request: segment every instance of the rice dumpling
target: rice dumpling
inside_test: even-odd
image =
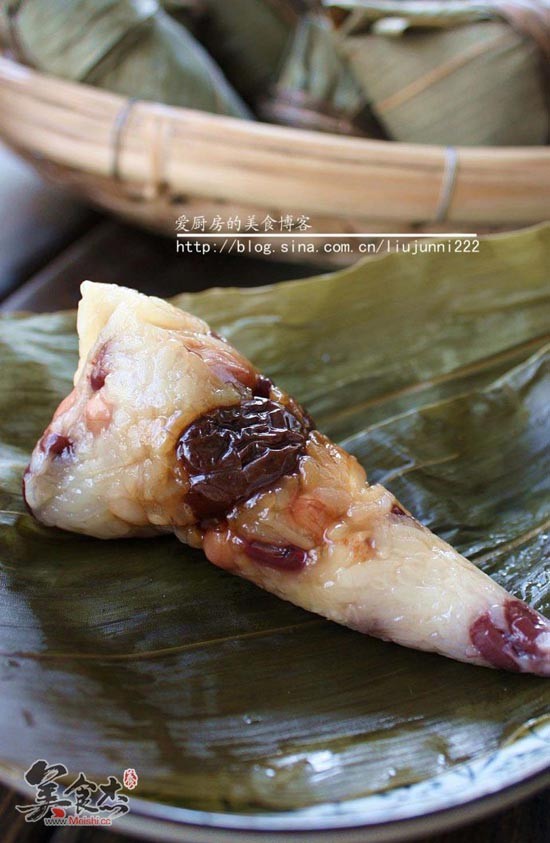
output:
[[[273,83],[282,61],[290,37],[299,19],[300,10],[307,4],[305,0],[225,0],[203,0],[206,12],[201,31],[201,39],[213,57],[217,60],[231,82],[243,97],[250,103],[255,103],[258,97],[265,93],[269,85]]]
[[[183,24],[196,36],[203,18],[205,9],[203,0],[162,0],[162,6],[174,19]]]
[[[348,61],[376,116],[393,139],[410,142],[467,145],[526,145],[547,143],[549,136],[548,82],[550,39],[550,4],[538,1],[523,5],[523,15],[514,14],[515,3],[421,0],[324,0],[324,5],[339,12],[339,48]]]
[[[370,485],[358,460],[324,436],[304,409],[200,319],[161,300],[120,287],[85,282],[78,314],[80,358],[72,392],[63,400],[35,448],[23,482],[27,505],[42,523],[105,539],[175,534],[181,541],[203,549],[208,560],[228,573],[243,577],[278,596],[357,631],[473,664],[550,676],[550,621],[510,593],[419,522],[380,484]]]
[[[247,108],[210,56],[185,27],[167,14],[156,0],[52,0],[46,3],[36,0],[21,0],[16,5],[2,0],[0,8],[4,46],[18,59],[44,72],[70,80],[87,83],[131,97],[240,117],[250,116]]]
[[[384,133],[370,110],[365,93],[348,66],[347,60],[338,52],[332,23],[325,14],[311,13],[302,17],[295,31],[279,76],[271,94],[259,105],[260,115],[273,122],[331,132],[382,137]]]

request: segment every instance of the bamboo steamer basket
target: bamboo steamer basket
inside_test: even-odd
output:
[[[455,149],[340,136],[248,121],[142,101],[133,101],[102,90],[49,77],[0,55],[0,138],[34,165],[46,178],[65,185],[96,205],[143,226],[175,236],[175,221],[180,215],[228,218],[232,216],[280,217],[287,214],[307,216],[314,232],[329,233],[400,232],[487,232],[519,227],[550,218],[550,147],[464,147]],[[335,256],[334,262],[350,262],[350,257]]]

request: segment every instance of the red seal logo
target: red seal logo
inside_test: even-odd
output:
[[[127,768],[123,774],[123,783],[126,789],[131,790],[135,789],[138,783],[139,779],[135,769],[131,768]]]

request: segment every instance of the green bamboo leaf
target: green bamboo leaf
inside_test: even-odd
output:
[[[158,0],[73,0],[69,4],[63,0],[51,0],[46,4],[32,0],[22,0],[16,4],[0,3],[0,37],[17,58],[46,73],[79,82],[84,82],[130,97],[242,117],[251,117],[247,107],[230,85],[217,65],[184,25],[176,21],[160,7]]]
[[[547,3],[520,5],[521,15],[514,3],[461,0],[324,0],[324,4],[345,15],[340,32],[340,48],[375,116],[393,140],[413,143],[498,146],[545,145],[548,137],[548,111],[545,79],[539,68],[548,64],[548,53],[537,33],[547,32]],[[503,78],[508,79],[505,87],[498,83]]]
[[[544,612],[550,612],[550,576],[548,536],[550,531],[550,450],[547,445],[550,422],[550,345],[485,388],[419,408],[370,427],[342,442],[369,470],[370,479],[388,486],[428,526],[480,565],[506,587]]]
[[[327,16],[318,12],[302,16],[289,44],[272,92],[261,103],[260,114],[270,121],[323,131],[383,137],[383,133],[370,111],[364,91],[338,50],[338,44],[336,34]]]
[[[253,103],[264,97],[273,83],[287,47],[287,43],[298,20],[299,0],[204,0],[205,17],[201,32],[203,40],[209,51],[221,65],[231,82],[246,100]]]

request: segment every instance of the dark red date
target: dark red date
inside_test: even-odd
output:
[[[271,389],[273,385],[271,380],[264,375],[258,374],[256,378],[255,384],[253,388],[253,394],[257,397],[268,398],[270,397]]]
[[[246,554],[250,559],[277,570],[290,571],[297,571],[301,570],[305,567],[307,560],[307,552],[299,547],[292,545],[287,545],[283,546],[257,541],[244,542],[244,550]]]
[[[70,439],[63,435],[55,433],[48,433],[42,440],[40,444],[41,450],[49,456],[55,457],[72,455],[73,451],[73,445]]]
[[[550,623],[519,600],[508,600],[505,605],[504,618],[505,627],[498,626],[488,612],[477,618],[470,630],[471,641],[486,661],[498,668],[512,670],[520,670],[520,659],[527,658],[536,669],[535,672],[543,672],[543,667],[548,668],[548,652],[544,653],[539,644],[539,636],[550,632]]]
[[[176,456],[184,467],[190,482],[188,500],[198,519],[220,518],[232,509],[234,505],[271,486],[279,479],[296,471],[299,458],[303,453],[311,426],[308,420],[295,414],[282,405],[263,397],[253,397],[233,406],[218,408],[195,420],[182,434],[177,445]]]
[[[98,391],[103,388],[108,372],[106,365],[106,344],[99,351],[93,363],[90,375],[90,384],[93,391]]]

